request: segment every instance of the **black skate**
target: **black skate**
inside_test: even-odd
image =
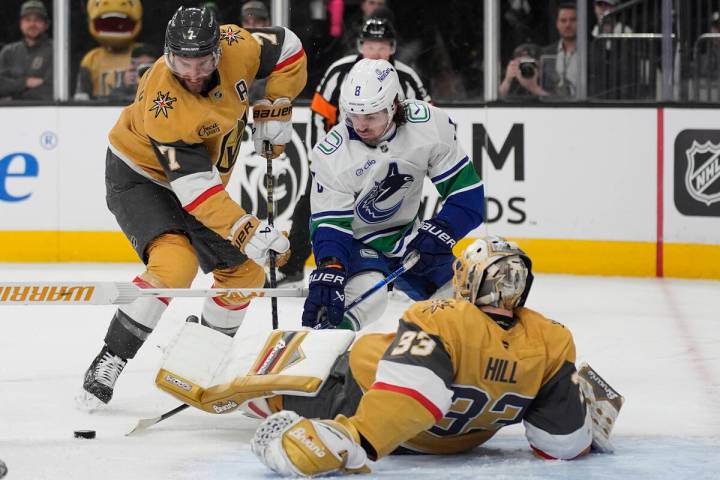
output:
[[[83,385],[83,391],[77,399],[80,407],[88,410],[92,410],[107,403],[112,399],[114,386],[120,374],[124,368],[127,362],[123,359],[111,353],[104,344],[102,351],[95,358],[85,374]]]

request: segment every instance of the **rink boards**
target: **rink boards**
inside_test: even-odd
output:
[[[720,278],[720,130],[715,130],[719,111],[711,109],[603,108],[486,108],[447,108],[457,126],[457,136],[485,181],[488,222],[470,234],[472,238],[489,232],[518,239],[534,259],[537,271],[589,274]],[[115,262],[138,260],[105,205],[104,167],[107,134],[120,112],[118,107],[5,107],[0,110],[3,139],[0,154],[0,262],[37,262],[70,261]],[[293,205],[303,190],[308,173],[303,141],[308,117],[308,108],[296,108],[294,116],[296,134],[286,159],[277,163],[277,224],[287,229]],[[265,160],[253,155],[251,141],[243,143],[228,190],[247,208],[254,211],[264,206],[264,191],[260,188]],[[426,178],[424,212],[426,218],[439,208],[437,194]]]

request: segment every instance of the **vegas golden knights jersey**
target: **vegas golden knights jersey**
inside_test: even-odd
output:
[[[527,308],[516,308],[517,323],[507,331],[475,306],[465,301],[436,300],[416,303],[405,312],[396,334],[368,334],[357,341],[350,354],[350,365],[353,376],[365,392],[355,414],[350,420],[375,451],[367,453],[378,459],[400,446],[419,452],[446,454],[467,451],[485,442],[504,426],[524,421],[528,440],[537,454],[550,458],[573,458],[587,449],[591,441],[591,425],[575,379],[575,347],[570,332],[564,327]]]
[[[81,62],[77,81],[76,94],[86,94],[93,98],[107,97],[112,89],[121,86],[123,72],[130,67],[132,45],[124,49],[114,50],[103,47],[94,48],[85,55]]]
[[[155,182],[173,190],[184,208],[206,226],[223,237],[227,236],[231,227],[245,212],[224,190],[234,167],[247,118],[248,92],[255,78],[267,78],[266,97],[272,101],[283,96],[292,100],[303,89],[306,81],[306,58],[298,37],[288,29],[277,27],[249,31],[234,25],[223,25],[220,30],[221,59],[210,89],[201,96],[187,91],[161,58],[141,78],[134,102],[125,108],[109,135],[110,150],[138,173]]]

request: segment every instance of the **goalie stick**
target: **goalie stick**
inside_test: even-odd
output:
[[[420,258],[420,254],[416,251],[411,251],[405,258],[401,266],[386,277],[372,286],[365,292],[359,296],[345,308],[345,312],[349,311],[382,287],[392,282],[415,265]],[[185,404],[181,404],[173,409],[157,417],[144,419],[140,419],[134,428],[125,435],[128,436],[135,435],[164,420],[188,408],[191,405]]]
[[[301,288],[219,288],[201,289],[141,288],[130,282],[12,282],[10,283],[0,283],[0,306],[5,305],[111,305],[128,304],[142,297],[213,297],[227,295],[236,295],[244,297],[307,297],[307,289]]]

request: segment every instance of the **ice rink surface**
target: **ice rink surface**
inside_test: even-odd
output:
[[[541,461],[531,456],[521,424],[506,428],[485,445],[464,456],[392,456],[372,465],[373,474],[363,478],[538,479],[720,479],[720,282],[664,279],[538,275],[527,305],[564,324],[574,333],[579,361],[588,362],[627,399],[614,431],[615,455],[593,455],[574,462]],[[274,478],[249,452],[249,442],[257,423],[238,414],[214,415],[189,409],[132,438],[124,436],[140,418],[155,417],[177,406],[178,402],[155,388],[153,381],[162,355],[161,348],[178,331],[188,314],[199,314],[201,299],[175,300],[137,357],[129,362],[116,387],[115,397],[107,409],[90,414],[75,409],[74,398],[81,388],[83,372],[98,352],[115,307],[0,307],[0,457],[9,467],[8,480],[223,479]],[[0,281],[101,280],[128,281],[141,271],[140,265],[58,264],[0,264]],[[255,300],[241,329],[271,329],[269,300]],[[302,299],[279,299],[280,328],[298,328]],[[390,330],[408,304],[396,297],[375,330]],[[73,439],[73,430],[96,429],[96,440]],[[209,287],[209,278],[199,276],[195,286]]]

